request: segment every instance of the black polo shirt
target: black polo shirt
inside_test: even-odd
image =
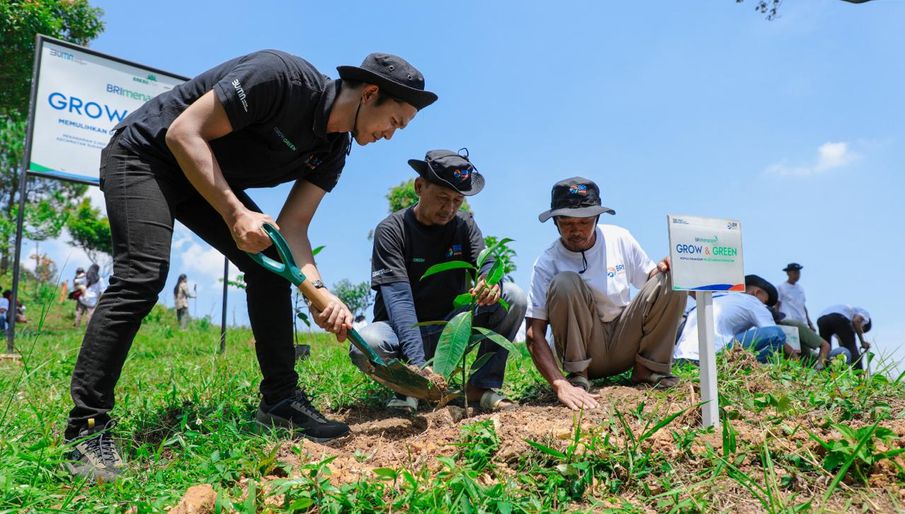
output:
[[[277,50],[264,50],[228,61],[154,98],[132,113],[115,128],[124,128],[121,143],[140,155],[165,163],[178,172],[178,164],[165,143],[166,130],[189,105],[212,89],[225,110],[234,132],[210,142],[224,176],[231,187],[238,189],[272,186],[302,178],[330,192],[338,181],[351,143],[349,133],[326,134],[327,119],[341,86],[341,81],[331,81],[303,59]]]
[[[425,226],[417,221],[412,207],[393,213],[381,222],[375,230],[372,260],[372,288],[377,291],[374,310],[375,321],[387,321],[388,317],[385,305],[379,291],[381,285],[404,281],[411,285],[418,321],[443,320],[453,309],[453,301],[456,296],[466,291],[466,270],[445,271],[422,280],[419,279],[430,266],[447,261],[462,260],[475,264],[478,255],[485,247],[482,234],[470,213],[459,211],[452,221],[442,226]]]

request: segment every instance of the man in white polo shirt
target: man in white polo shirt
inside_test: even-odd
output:
[[[667,258],[655,264],[626,229],[614,225],[598,224],[600,213],[616,214],[613,210],[601,205],[599,188],[593,181],[576,176],[553,185],[551,209],[538,216],[541,223],[553,217],[560,236],[535,262],[532,274],[527,313],[527,345],[535,364],[563,404],[573,409],[597,407],[595,397],[589,394],[589,380],[618,374],[632,368],[632,382],[664,388],[676,385],[679,379],[671,375],[673,344],[687,297],[685,293],[672,291]],[[552,328],[557,360],[545,338],[548,323]],[[630,284],[641,290],[634,299],[630,299]]]
[[[788,280],[782,283],[778,286],[779,302],[779,309],[788,319],[805,323],[811,330],[815,330],[814,326],[809,317],[809,314],[806,308],[806,298],[804,290],[799,282],[803,266],[794,262],[789,264],[782,270],[787,273]]]
[[[726,347],[736,343],[753,348],[760,362],[767,362],[773,353],[780,351],[790,356],[798,354],[786,342],[785,333],[776,324],[769,308],[777,303],[777,290],[773,285],[761,277],[753,274],[745,277],[746,289],[744,293],[722,293],[713,296],[714,343],[716,352],[720,352]],[[697,312],[690,312],[676,344],[675,359],[699,360],[699,346],[697,316]]]

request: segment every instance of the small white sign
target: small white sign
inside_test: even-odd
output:
[[[744,291],[744,276],[741,223],[735,220],[689,216],[667,215],[673,290],[682,291]]]
[[[777,325],[782,329],[786,336],[786,344],[790,345],[794,351],[800,351],[801,347],[799,330],[797,327],[791,326]]]

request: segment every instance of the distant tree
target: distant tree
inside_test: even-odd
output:
[[[25,114],[28,110],[36,35],[42,34],[85,46],[103,31],[102,10],[91,6],[87,0],[0,0],[0,82],[3,86],[0,90],[0,118],[12,113]]]
[[[343,279],[333,285],[332,292],[347,306],[354,316],[365,313],[372,302],[372,291],[369,282],[362,282],[358,284],[354,284],[347,279]]]
[[[102,10],[90,6],[87,0],[0,0],[0,81],[3,85],[0,89],[0,276],[9,269],[15,234],[15,222],[17,213],[20,168],[22,162],[35,47],[36,34],[44,34],[84,46],[103,31]],[[67,217],[87,190],[87,186],[46,179],[30,178],[27,191],[26,237],[35,240],[57,237],[65,224]]]
[[[102,253],[112,257],[112,237],[108,218],[102,215],[99,209],[95,208],[91,205],[90,199],[84,198],[69,218],[66,225],[72,240],[68,244],[81,248],[93,263],[98,263],[98,258]]]

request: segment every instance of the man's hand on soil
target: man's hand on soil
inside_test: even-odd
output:
[[[581,388],[573,386],[564,379],[554,381],[553,387],[559,401],[572,410],[590,409],[599,407],[594,395],[593,395]]]
[[[232,221],[227,221],[233,238],[238,248],[243,251],[251,253],[257,253],[262,251],[269,247],[272,243],[269,237],[263,229],[263,225],[269,223],[279,230],[278,226],[271,216],[246,209],[236,215]]]

